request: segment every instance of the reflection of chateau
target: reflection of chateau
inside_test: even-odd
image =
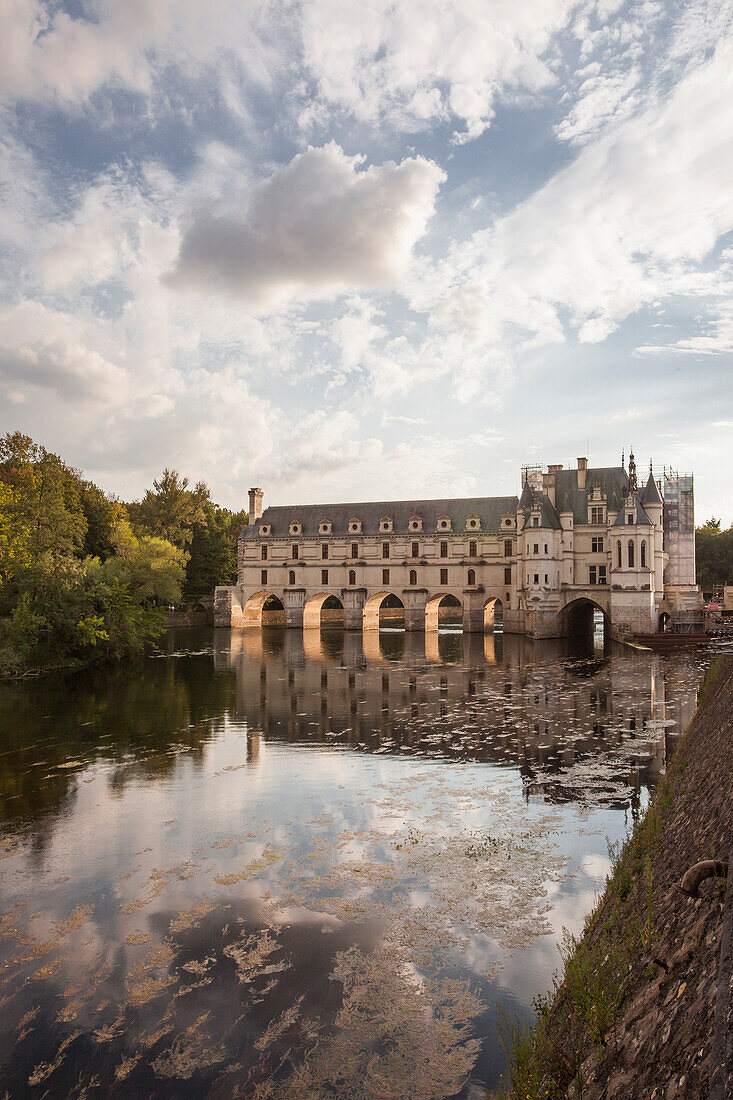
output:
[[[516,637],[465,635],[319,633],[320,631],[236,631],[221,641],[216,659],[218,667],[235,667],[237,713],[247,721],[251,758],[261,739],[339,743],[371,751],[410,753],[487,761],[520,768],[527,791],[565,800],[589,792],[589,779],[582,774],[585,764],[593,763],[592,797],[628,802],[628,788],[656,780],[695,706],[694,677],[684,677],[685,662],[668,663],[654,655],[615,656],[611,661],[561,661],[560,643],[536,643]]]
[[[260,626],[266,601],[279,600],[287,627],[318,627],[324,605],[342,609],[346,630],[378,629],[380,609],[385,602],[402,605],[406,630],[436,629],[441,604],[448,597],[462,608],[463,630],[478,632],[493,629],[495,612],[501,607],[505,631],[536,637],[556,637],[571,634],[593,607],[602,610],[615,637],[656,630],[661,616],[683,618],[702,606],[695,582],[692,478],[667,476],[657,483],[651,470],[643,488],[638,485],[633,454],[627,471],[622,467],[588,469],[585,457],[570,471],[558,465],[523,469],[521,497],[478,498],[262,508],[263,490],[250,489],[249,524],[240,535],[238,585],[216,589],[216,623],[221,626]]]

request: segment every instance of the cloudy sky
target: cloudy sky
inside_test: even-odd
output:
[[[733,387],[733,0],[208,0],[3,0],[0,45],[0,430],[22,428],[123,498],[139,496],[166,464],[209,484],[217,501],[240,508],[250,484],[262,484],[269,502],[514,493],[523,461],[614,463],[633,443],[639,464],[695,471],[698,520],[714,514],[732,522]]]

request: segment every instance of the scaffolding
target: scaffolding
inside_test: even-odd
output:
[[[664,470],[663,511],[664,546],[669,558],[665,571],[665,583],[669,585],[688,586],[696,586],[694,506],[694,483],[692,474],[682,474],[665,466]]]

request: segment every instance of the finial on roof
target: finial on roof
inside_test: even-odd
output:
[[[622,452],[621,463],[622,468],[625,468],[625,448],[622,448]]]
[[[633,450],[633,444],[630,450],[628,476],[629,474],[629,487],[630,491],[634,491],[638,489],[636,465]]]

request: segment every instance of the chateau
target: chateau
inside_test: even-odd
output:
[[[460,605],[464,632],[492,631],[499,614],[505,631],[537,638],[560,637],[586,628],[594,610],[602,611],[608,635],[617,638],[669,628],[685,629],[701,616],[702,600],[695,581],[693,477],[666,471],[658,480],[651,469],[640,485],[632,452],[627,466],[588,468],[586,458],[579,458],[575,469],[523,467],[521,496],[270,507],[262,511],[263,491],[257,487],[249,490],[249,522],[238,538],[238,584],[215,589],[215,621],[218,626],[253,627],[268,621],[265,606],[280,606],[280,620],[292,628],[320,627],[322,608],[341,608],[346,630],[378,630],[381,606],[403,607],[406,631],[437,629],[441,604]]]

